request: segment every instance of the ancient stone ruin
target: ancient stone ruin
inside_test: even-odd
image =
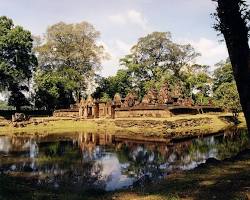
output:
[[[112,101],[102,101],[95,99],[90,95],[86,99],[82,99],[79,103],[72,106],[71,109],[67,109],[57,110],[54,112],[54,116],[63,117],[77,117],[82,119],[105,118],[119,118],[142,117],[170,117],[174,115],[181,114],[197,114],[207,112],[219,112],[222,110],[219,108],[211,106],[213,105],[202,106],[194,105],[194,104],[191,98],[182,98],[181,90],[178,86],[171,92],[170,88],[168,83],[166,83],[160,88],[159,93],[155,88],[151,88],[144,97],[140,101],[136,93],[132,92],[128,93],[124,100],[119,94],[115,94],[115,95]]]

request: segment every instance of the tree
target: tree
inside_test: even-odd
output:
[[[214,72],[213,77],[214,75],[213,86],[213,91],[216,91],[218,87],[222,84],[227,82],[230,83],[234,81],[233,70],[232,71],[232,66],[230,62],[231,61],[227,59],[225,62],[221,61],[221,62],[216,64],[217,69]]]
[[[82,92],[86,89],[88,81],[94,77],[97,70],[99,70],[101,66],[101,62],[106,56],[103,46],[97,44],[97,39],[99,38],[100,34],[92,25],[86,22],[82,22],[77,24],[68,24],[61,22],[48,28],[44,42],[35,49],[38,54],[39,66],[37,70],[35,81],[36,91],[40,94],[49,94],[48,99],[52,98],[59,98],[60,96],[69,97],[69,98],[66,104],[60,104],[65,102],[65,100],[61,101],[59,99],[55,99],[54,103],[58,104],[57,107],[67,106],[73,97],[77,100],[79,100]],[[58,94],[58,92],[62,92],[62,94]],[[56,94],[53,92],[56,90]],[[39,100],[39,97],[35,98]]]
[[[23,104],[27,105],[27,100],[22,92],[24,87],[27,92],[29,81],[31,79],[34,68],[37,64],[37,60],[35,56],[32,51],[32,44],[33,40],[29,31],[25,30],[20,26],[15,26],[12,20],[4,16],[0,17],[0,91],[5,90],[11,91],[11,99],[9,99],[9,103],[19,109]]]
[[[214,69],[213,80],[213,96],[217,105],[223,108],[228,111],[233,113],[233,115],[235,123],[238,123],[238,115],[241,110],[242,112],[242,108],[241,108],[239,96],[236,85],[233,75],[233,72],[231,64],[228,58],[225,62],[221,62],[216,65],[218,67],[215,71]]]
[[[118,93],[123,97],[125,97],[129,91],[131,91],[133,87],[132,86],[131,74],[130,73],[128,70],[121,69],[119,70],[118,70],[115,76],[111,76],[107,78],[100,78],[98,82],[97,80],[98,86],[94,94],[94,97],[97,98],[102,99],[100,98],[107,99],[112,99],[116,93]]]
[[[250,132],[250,91],[250,54],[248,40],[248,33],[249,29],[248,25],[249,19],[249,11],[246,4],[246,1],[242,0],[215,0],[218,4],[215,16],[218,22],[215,26],[216,30],[220,31],[224,36],[233,70],[233,72],[239,94],[242,107],[246,119],[249,132]]]
[[[195,103],[202,104],[206,104],[208,103],[210,98],[209,97],[211,91],[211,87],[212,79],[208,71],[209,66],[196,64],[194,65],[188,66],[188,67],[183,74],[183,82],[185,83],[186,87],[186,97],[191,97],[194,99]]]
[[[22,94],[22,90],[19,88],[17,88],[13,89],[15,88],[11,89],[11,93],[10,96],[8,100],[8,104],[16,107],[17,112],[18,111],[20,110],[22,106],[29,106],[30,104],[30,103],[23,93]]]
[[[139,39],[136,45],[133,46],[130,54],[121,59],[121,65],[125,67],[130,71],[133,82],[133,86],[138,90],[141,97],[150,85],[154,85],[165,77],[176,77],[171,80],[177,79],[176,78],[180,81],[182,81],[181,69],[185,66],[189,65],[198,55],[190,44],[185,45],[181,45],[173,42],[171,36],[170,32],[154,32]]]
[[[240,100],[235,81],[231,81],[233,82],[225,82],[220,85],[216,90],[214,93],[214,98],[217,100],[217,104],[226,110],[230,112],[232,112],[234,119],[235,124],[239,123],[238,122],[238,115],[241,110]]]
[[[35,98],[35,103],[36,107],[41,109],[52,110],[56,108],[67,108],[71,105],[70,104],[74,103],[74,100],[70,89],[72,88],[72,84],[74,84],[63,77],[56,73],[44,73],[46,74],[38,75],[35,80],[35,81],[39,87],[36,91]]]

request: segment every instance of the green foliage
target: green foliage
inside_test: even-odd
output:
[[[70,104],[74,103],[74,100],[72,94],[72,87],[74,86],[74,82],[67,79],[66,79],[58,73],[57,72],[54,72],[50,73],[37,73],[35,81],[38,87],[36,91],[35,98],[35,106],[41,109],[51,110],[57,108],[65,108],[69,107]]]
[[[233,74],[232,67],[228,59],[226,62],[221,62],[217,64],[218,68],[214,71],[214,83],[213,87],[214,95],[213,94],[215,101],[216,99],[216,104],[222,107],[226,110],[232,112],[237,119],[238,114],[242,109],[241,107],[240,100],[238,92],[235,81],[234,80]]]
[[[100,101],[107,102],[113,99],[108,95],[108,94],[104,92],[103,94],[102,92],[102,98],[101,96]]]
[[[187,88],[183,75],[182,69],[184,66],[188,66],[192,60],[200,54],[196,53],[191,45],[182,45],[174,43],[169,32],[154,32],[139,39],[136,45],[133,46],[131,50],[131,54],[127,55],[120,60],[121,65],[126,69],[119,70],[115,76],[104,78],[99,81],[99,86],[96,91],[96,96],[100,97],[105,93],[112,97],[117,93],[120,93],[122,97],[125,97],[128,92],[132,91],[137,93],[141,99],[149,89],[153,87],[159,89],[167,81],[174,88],[177,84],[186,93],[190,93],[190,91],[186,92]]]
[[[218,87],[222,84],[227,82],[230,83],[234,81],[234,78],[231,64],[229,60],[226,60],[224,63],[223,61],[217,64],[216,63],[217,68],[214,72],[214,78],[213,91],[216,91]]]
[[[109,98],[107,99],[113,98],[116,93],[118,93],[123,97],[125,97],[128,92],[132,89],[132,84],[131,73],[127,70],[126,70],[120,69],[122,70],[118,70],[117,74],[114,76],[113,76],[106,78],[102,78],[102,77],[97,81],[98,85],[94,94],[95,99],[96,98],[103,99],[105,96]]]
[[[8,105],[8,102],[0,100],[0,110],[9,110],[14,109],[14,108]]]
[[[132,68],[136,75],[139,71],[145,80],[158,78],[161,74],[167,71],[171,71],[175,76],[179,76],[181,68],[186,65],[196,57],[198,56],[191,45],[183,45],[177,44],[172,41],[171,34],[168,32],[154,32],[149,34],[145,37],[140,38],[137,43],[137,44],[132,47],[131,52],[129,56],[131,59],[130,63],[133,64],[126,67]]]
[[[103,46],[97,44],[97,39],[99,38],[100,34],[92,25],[86,22],[82,22],[77,24],[68,24],[61,22],[49,27],[46,34],[45,40],[43,43],[39,42],[39,38],[37,38],[37,46],[35,49],[38,54],[39,65],[36,75],[35,73],[36,107],[46,107],[48,109],[52,109],[56,107],[67,107],[73,102],[72,98],[79,100],[81,95],[85,90],[88,82],[95,76],[96,71],[100,69],[102,59],[106,57]]]
[[[10,105],[12,105],[18,108],[22,105],[27,105],[27,100],[22,92],[22,89],[25,85],[26,89],[29,83],[29,79],[31,79],[34,68],[37,64],[36,58],[32,51],[32,44],[33,40],[29,31],[25,30],[20,26],[14,26],[13,21],[3,15],[0,19],[0,90],[6,90],[11,91],[11,97],[9,101]]]
[[[139,96],[143,96],[150,87],[155,86],[160,82],[167,77],[168,81],[176,81],[181,82],[181,75],[182,77],[181,69],[185,66],[189,64],[193,59],[199,55],[194,50],[192,46],[188,44],[184,45],[177,44],[172,41],[171,34],[168,32],[154,32],[144,37],[140,38],[137,43],[137,44],[132,47],[130,54],[121,59],[121,65],[125,67],[130,71],[132,80],[133,86],[138,92]]]
[[[16,110],[20,110],[22,106],[29,106],[30,104],[30,103],[23,93],[22,93],[21,89],[17,88],[13,89],[12,88],[11,94],[8,100],[8,104],[11,105],[15,106],[16,108]]]
[[[214,94],[214,98],[217,100],[217,104],[229,111],[233,112],[237,112],[241,111],[241,107],[240,103],[239,96],[236,85],[235,81],[234,81],[230,83],[228,82],[222,83],[217,89]]]
[[[187,69],[183,75],[184,79],[184,82],[186,86],[186,93],[187,97],[188,95],[192,97],[195,102],[196,103],[205,105],[209,103],[211,86],[212,80],[208,72],[208,66],[200,65],[192,65]]]

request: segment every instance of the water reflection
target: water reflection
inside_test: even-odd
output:
[[[11,137],[5,136],[0,137],[0,173],[11,175],[19,176],[38,185],[43,185],[55,187],[70,187],[81,190],[83,189],[96,188],[107,190],[113,190],[136,185],[142,185],[150,181],[156,181],[166,176],[170,173],[177,170],[187,170],[192,169],[205,162],[209,158],[224,159],[233,156],[248,146],[248,137],[246,131],[240,131],[240,133],[227,133],[217,136],[196,139],[175,143],[170,143],[161,139],[138,138],[134,140],[128,139],[123,136],[116,136],[108,134],[103,134],[81,133],[63,136],[51,135],[44,137],[19,137],[15,136]]]

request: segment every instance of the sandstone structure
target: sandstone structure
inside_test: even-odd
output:
[[[159,93],[155,88],[151,88],[145,96],[140,101],[138,97],[135,92],[128,93],[126,97],[123,100],[119,94],[115,94],[115,95],[112,101],[102,101],[95,99],[90,95],[85,99],[81,99],[81,101],[73,106],[69,109],[58,110],[54,112],[54,116],[67,117],[78,117],[82,119],[105,118],[122,118],[145,117],[164,117],[164,118],[179,114],[195,114],[207,112],[217,112],[222,110],[211,105],[205,106],[198,106],[194,104],[191,98],[182,98],[181,90],[177,86],[172,93],[169,86],[167,82],[160,88]]]

